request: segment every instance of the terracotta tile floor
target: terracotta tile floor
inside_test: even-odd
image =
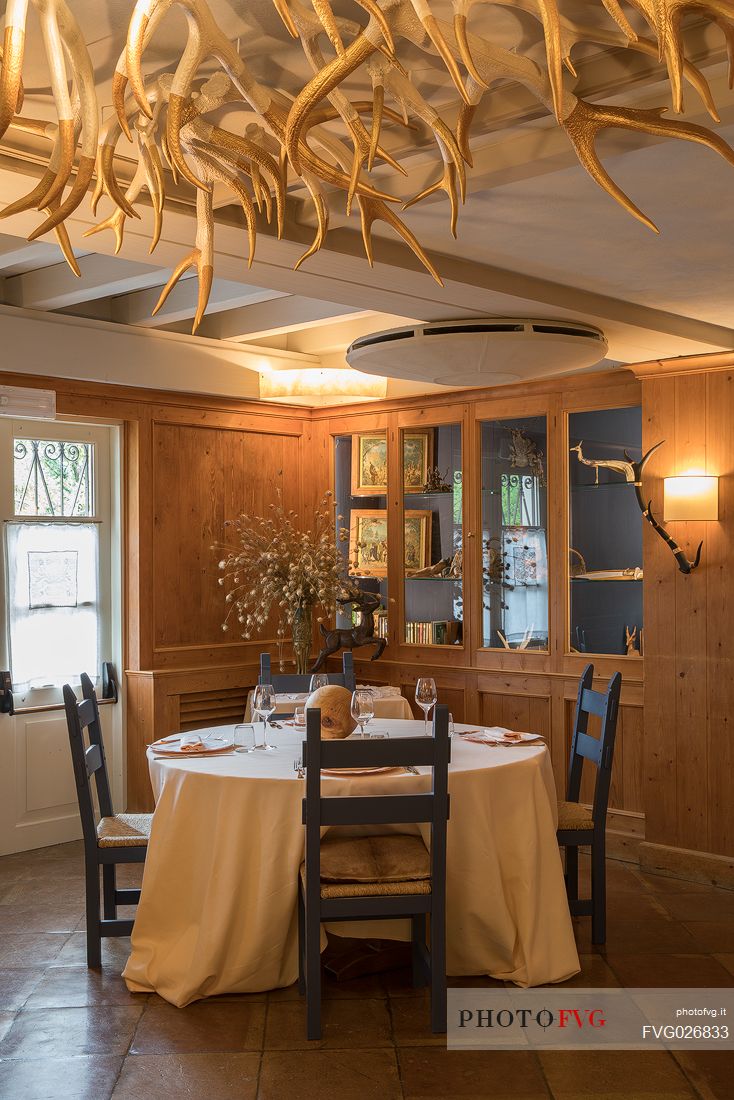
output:
[[[325,981],[324,1038],[317,1043],[306,1042],[304,1010],[294,987],[268,994],[212,999],[179,1011],[154,995],[129,995],[119,974],[130,950],[127,940],[105,940],[102,972],[86,970],[81,844],[70,844],[0,859],[0,1097],[15,1100],[155,1100],[179,1095],[204,1100],[456,1100],[549,1100],[649,1100],[731,1100],[734,1096],[734,1053],[583,1052],[534,1054],[521,1052],[450,1052],[429,1032],[426,992],[411,989],[408,971],[397,970],[344,983]],[[603,988],[620,984],[714,986],[734,985],[734,892],[643,874],[630,865],[609,860],[609,938],[603,951],[591,947],[589,921],[576,922],[583,973],[572,984]],[[492,984],[490,978],[452,980],[455,985]],[[120,885],[133,884],[140,869],[129,868]]]

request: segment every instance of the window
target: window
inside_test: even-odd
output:
[[[93,515],[92,477],[93,447],[91,443],[54,440],[27,439],[15,438],[13,452],[15,516],[38,516],[69,517]]]
[[[13,459],[13,518],[6,520],[7,584],[10,663],[15,691],[59,686],[65,682],[77,682],[82,668],[95,675],[100,661],[100,640],[99,525],[96,521],[94,474],[95,444],[81,439],[47,439],[14,433],[11,443]]]

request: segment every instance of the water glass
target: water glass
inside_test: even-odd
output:
[[[256,744],[254,748],[272,752],[275,748],[267,743],[267,721],[276,709],[276,694],[272,684],[259,684],[255,689],[253,700],[253,711],[261,718],[263,739],[261,744]]]
[[[293,722],[295,727],[301,729],[305,729],[306,723],[305,705],[295,705]]]
[[[374,694],[368,689],[362,688],[358,688],[352,693],[351,710],[351,716],[360,725],[360,736],[365,738],[365,727],[370,720],[374,717]]]
[[[252,723],[235,724],[234,731],[234,743],[236,752],[246,753],[254,751],[256,745],[255,728]]]
[[[328,686],[329,680],[327,673],[316,673],[311,676],[310,685],[310,692],[312,693],[323,687]]]
[[[420,706],[424,713],[424,733],[428,737],[428,714],[431,709],[437,702],[437,691],[434,679],[429,677],[422,677],[417,680],[415,695],[416,703]]]

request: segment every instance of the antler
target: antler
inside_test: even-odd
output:
[[[34,208],[47,212],[31,240],[53,229],[70,264],[76,266],[64,223],[83,201],[96,167],[93,212],[104,196],[114,207],[87,235],[111,229],[119,252],[127,218],[140,216],[135,206],[146,189],[153,208],[152,252],[160,238],[166,197],[165,170],[196,189],[197,244],[170,279],[164,297],[187,267],[195,266],[200,276],[199,322],[207,301],[214,255],[212,186],[224,183],[241,207],[247,227],[249,264],[254,256],[259,216],[277,222],[278,237],[283,233],[288,182],[306,193],[315,210],[316,232],[298,267],[323,246],[329,227],[329,205],[336,191],[349,211],[356,199],[367,258],[372,263],[371,230],[376,220],[384,221],[406,242],[432,277],[441,282],[434,264],[391,205],[398,200],[369,177],[377,165],[405,173],[383,133],[388,124],[418,125],[434,138],[438,167],[435,179],[403,204],[406,209],[441,191],[448,197],[450,231],[456,236],[459,207],[466,197],[466,164],[471,164],[470,135],[483,95],[498,81],[518,82],[558,120],[590,176],[630,213],[654,230],[654,224],[610,177],[596,151],[597,134],[610,127],[705,144],[734,165],[734,150],[710,129],[663,117],[663,110],[638,110],[587,102],[574,95],[570,82],[576,76],[572,55],[578,46],[598,45],[659,56],[667,71],[674,109],[682,110],[684,81],[696,89],[714,122],[719,117],[707,80],[686,57],[682,26],[686,12],[694,9],[724,34],[734,81],[734,0],[629,0],[647,34],[636,32],[619,0],[589,2],[578,19],[563,14],[558,0],[452,0],[448,22],[431,0],[355,0],[354,19],[335,13],[332,0],[272,0],[289,34],[299,41],[313,75],[293,97],[258,80],[217,23],[206,0],[136,0],[112,80],[113,116],[100,128],[93,70],[84,39],[68,0],[7,0],[0,55],[0,139],[11,125],[43,136],[53,143],[45,172],[30,193],[4,209],[3,218]],[[18,117],[23,105],[22,68],[29,3],[38,14],[56,117],[53,124]],[[511,8],[535,19],[544,47],[530,56],[470,30],[474,4]],[[455,128],[423,96],[399,58],[407,43],[411,63],[423,53],[443,68],[445,87],[455,90],[460,106]],[[173,72],[146,79],[142,63],[159,26],[175,7],[186,19],[188,36]],[[135,171],[126,187],[116,179],[115,156],[121,134],[134,143]],[[230,130],[214,111],[233,104],[247,120],[245,132]],[[348,84],[359,72],[371,82],[372,100],[355,99]],[[403,118],[385,106],[388,95],[398,104]]]

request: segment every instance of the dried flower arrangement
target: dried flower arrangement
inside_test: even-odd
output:
[[[212,550],[225,551],[225,556],[219,562],[219,584],[229,588],[226,597],[228,608],[222,629],[227,632],[234,617],[244,639],[256,637],[265,626],[273,612],[278,616],[277,633],[282,662],[282,647],[289,627],[292,633],[297,672],[305,672],[311,645],[312,612],[319,607],[330,616],[337,599],[350,597],[355,591],[347,573],[349,562],[338,546],[349,539],[348,529],[338,526],[335,540],[335,527],[344,517],[335,515],[336,508],[330,491],[325,494],[315,512],[312,528],[300,531],[297,525],[298,515],[292,510],[286,511],[280,502],[270,505],[269,514],[265,517],[242,514],[235,520],[225,521],[225,527],[236,538],[236,545],[224,544],[212,546]]]

